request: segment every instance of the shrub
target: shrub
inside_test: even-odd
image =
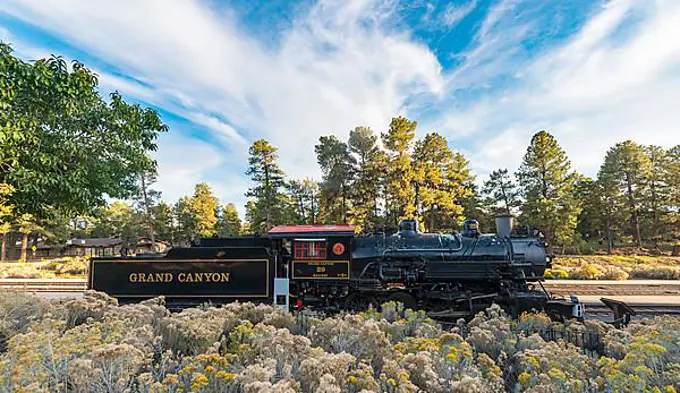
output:
[[[577,269],[573,270],[569,273],[569,278],[572,279],[595,280],[599,280],[604,276],[605,270],[601,267],[597,265],[591,264],[585,264]]]
[[[121,307],[112,297],[89,291],[83,299],[64,302],[41,300],[31,296],[0,293],[0,328],[8,340],[0,355],[0,392],[123,392],[158,393],[198,392],[202,393],[393,392],[407,393],[424,392],[592,392],[635,391],[674,392],[680,379],[680,318],[668,316],[639,320],[622,330],[597,321],[557,323],[540,313],[526,313],[513,321],[497,306],[490,307],[467,322],[461,320],[448,332],[419,312],[407,311],[395,303],[373,312],[325,317],[316,313],[302,313],[294,316],[268,306],[237,302],[223,307],[205,306],[171,314],[161,298]],[[582,333],[598,333],[600,341],[594,344],[604,347],[603,358],[587,357],[580,348],[561,339],[547,342],[547,330],[584,348]]]
[[[567,279],[569,275],[567,271],[560,269],[548,269],[550,270],[546,270],[544,275],[546,279]]]
[[[77,257],[65,257],[53,259],[46,265],[46,269],[51,270],[60,275],[82,275],[86,274],[89,264],[89,258],[87,257],[75,256]]]
[[[629,276],[629,273],[621,269],[608,269],[602,276],[603,281],[604,280],[616,280],[618,281],[623,280],[627,280]]]
[[[630,273],[630,277],[637,279],[649,279],[672,280],[680,280],[680,268],[674,267],[662,266],[664,267],[639,268],[633,269]]]

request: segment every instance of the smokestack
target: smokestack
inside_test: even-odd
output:
[[[499,237],[509,237],[512,231],[514,223],[514,217],[510,215],[506,215],[502,216],[495,217],[496,233]]]

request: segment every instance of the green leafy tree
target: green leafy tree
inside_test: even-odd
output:
[[[640,208],[648,186],[647,184],[652,166],[643,146],[628,140],[617,144],[608,151],[600,171],[600,177],[606,180],[604,182],[614,193],[612,197],[619,200],[617,202],[625,201],[626,208],[628,213],[629,231],[636,245],[641,247],[640,214]]]
[[[139,235],[145,232],[143,225],[143,221],[139,220],[138,215],[129,203],[122,201],[114,201],[103,208],[96,211],[96,216],[97,222],[90,234],[94,237],[118,237],[128,242],[134,241]]]
[[[358,127],[350,131],[348,142],[348,151],[353,155],[355,164],[353,169],[354,177],[351,187],[351,219],[360,228],[365,228],[372,224],[377,225],[379,220],[379,210],[378,206],[382,191],[381,188],[386,166],[387,158],[384,152],[380,150],[377,142],[378,136],[368,127]]]
[[[315,145],[315,152],[317,157],[317,161],[323,174],[323,180],[320,187],[321,189],[324,212],[326,221],[337,223],[347,223],[351,197],[350,193],[353,176],[353,170],[355,163],[355,159],[350,155],[348,145],[341,141],[334,135],[324,136],[319,138],[319,144]]]
[[[222,237],[228,237],[239,236],[241,233],[241,221],[238,214],[236,207],[233,203],[229,203],[220,209],[220,213],[217,224],[217,234]]]
[[[574,197],[574,189],[577,179],[576,174],[572,171],[570,162],[566,154],[551,134],[544,130],[533,136],[517,175],[522,191],[524,202],[521,209],[522,213],[521,218],[525,224],[541,229],[550,244],[557,242],[564,245],[573,239],[575,232],[579,210]]]
[[[285,214],[287,199],[283,191],[285,186],[284,175],[278,164],[277,149],[264,139],[259,139],[249,148],[249,167],[246,173],[255,185],[247,191],[246,196],[254,199],[249,211],[249,219],[251,230],[266,233],[276,224],[283,221]]]
[[[70,68],[60,56],[39,60],[33,63],[24,62],[13,56],[10,46],[0,43],[0,182],[12,185],[16,191],[9,197],[18,214],[31,214],[35,220],[44,220],[53,210],[68,214],[86,212],[105,203],[104,196],[126,199],[137,192],[136,175],[154,168],[154,163],[146,153],[156,149],[155,138],[166,129],[155,111],[126,103],[118,93],[113,93],[108,103],[99,96],[97,76],[77,61]]]
[[[18,225],[18,231],[22,234],[21,247],[21,252],[20,261],[27,261],[28,240],[30,234],[40,231],[42,228],[37,221],[33,215],[25,213],[18,217],[17,223]]]
[[[491,205],[496,208],[494,213],[500,213],[510,216],[520,205],[519,190],[511,175],[507,169],[499,169],[491,172],[488,180],[484,182],[482,192],[489,200]]]
[[[412,218],[416,217],[415,194],[412,184],[414,176],[411,160],[410,150],[413,144],[417,123],[400,116],[392,119],[388,131],[381,135],[383,144],[387,150],[388,158],[388,164],[386,169],[387,175],[385,182],[385,188],[388,222],[394,224],[401,218]]]
[[[2,240],[0,256],[0,261],[5,261],[6,259],[7,237],[12,228],[12,222],[13,206],[8,201],[8,197],[14,192],[14,188],[10,185],[0,183],[0,233],[2,236]]]

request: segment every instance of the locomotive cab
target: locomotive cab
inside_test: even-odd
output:
[[[346,295],[348,291],[347,284],[351,277],[351,243],[354,236],[354,227],[350,225],[280,225],[271,229],[269,235],[278,268],[275,282],[275,306],[281,306],[278,301],[291,298],[296,306],[311,304],[318,305],[325,305],[330,299]]]

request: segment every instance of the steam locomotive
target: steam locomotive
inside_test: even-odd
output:
[[[253,301],[266,302],[285,309],[312,308],[326,310],[358,310],[375,307],[387,301],[400,301],[408,308],[426,310],[432,317],[447,318],[468,317],[496,302],[514,316],[526,310],[543,310],[556,318],[583,318],[583,307],[574,296],[569,299],[554,298],[541,286],[545,269],[550,267],[553,257],[546,252],[547,245],[537,231],[520,234],[512,230],[511,217],[496,218],[497,232],[493,234],[480,234],[476,220],[465,221],[462,232],[452,234],[420,233],[417,220],[402,220],[396,233],[377,232],[358,236],[351,225],[283,225],[274,227],[267,235],[226,238],[204,238],[191,247],[173,248],[164,256],[104,257],[92,259],[89,271],[88,288],[105,292],[122,301],[134,301],[164,295],[169,306],[183,307],[205,302]]]

